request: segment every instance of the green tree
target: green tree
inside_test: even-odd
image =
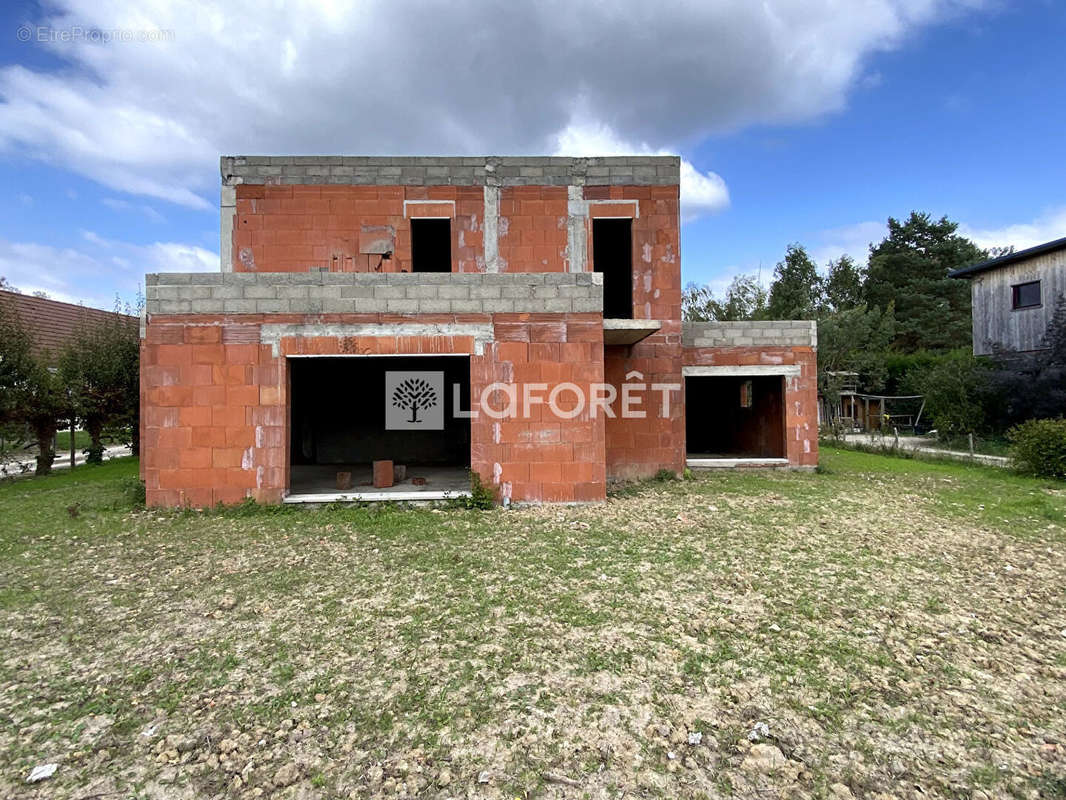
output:
[[[988,366],[965,348],[942,355],[929,368],[920,370],[912,378],[917,389],[925,398],[925,410],[937,428],[939,436],[945,440],[972,433],[983,433],[990,428],[990,410],[995,407],[993,387]]]
[[[717,319],[719,305],[708,285],[700,286],[692,282],[685,289],[682,295],[682,320],[692,322],[709,321]]]
[[[822,303],[822,281],[818,274],[817,267],[802,245],[792,244],[787,247],[785,258],[775,266],[775,277],[770,289],[767,311],[770,319],[808,319],[815,316]]]
[[[9,303],[0,300],[0,422],[8,424],[20,422],[20,410],[21,392],[33,367],[33,359],[29,337],[16,313]]]
[[[867,391],[879,391],[884,386],[887,372],[886,359],[890,344],[895,334],[895,323],[892,307],[885,310],[861,306],[827,315],[818,321],[818,348],[819,392],[833,403],[838,397],[842,380],[838,373],[853,372],[858,374],[860,385]]]
[[[683,317],[684,321],[734,321],[766,318],[767,293],[754,274],[743,274],[735,277],[726,291],[722,300],[717,300],[709,286],[690,285],[683,294],[682,303]]]
[[[830,261],[824,283],[824,297],[827,308],[831,311],[843,311],[856,308],[863,305],[863,283],[865,276],[865,272],[849,255],[843,254],[835,261]]]
[[[48,354],[34,353],[30,339],[17,313],[5,303],[0,303],[0,417],[5,423],[25,426],[32,434],[37,446],[36,475],[47,475],[51,470],[55,455],[54,444],[59,420],[70,417],[70,405],[67,392],[57,369],[50,365]]]
[[[948,277],[949,272],[984,259],[988,254],[969,240],[957,234],[957,224],[944,217],[935,221],[928,214],[913,212],[903,223],[893,218],[888,219],[889,235],[871,251],[863,293],[867,306],[885,308],[892,304],[895,310],[896,328],[895,346],[906,353],[923,349],[951,349],[971,346],[970,288],[967,282]]]
[[[61,357],[61,374],[69,390],[74,412],[81,421],[90,438],[87,462],[100,464],[103,459],[102,435],[105,427],[114,424],[130,426],[136,431],[139,400],[139,344],[137,327],[128,319],[119,315],[116,307],[116,314],[81,330]]]

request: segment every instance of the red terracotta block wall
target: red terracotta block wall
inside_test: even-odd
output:
[[[236,186],[236,214],[233,225],[233,272],[289,272],[321,267],[340,272],[411,271],[410,217],[443,216],[452,218],[452,251],[453,271],[478,273],[483,251],[482,232],[484,201],[482,186],[409,186],[285,185],[240,184]],[[393,238],[393,258],[383,261],[379,255],[360,253],[360,239]]]
[[[479,186],[377,186],[240,184],[235,187],[236,205],[233,233],[232,270],[236,272],[289,272],[321,267],[340,272],[411,271],[410,217],[422,216],[452,217],[452,250],[453,272],[484,272],[484,188]],[[594,186],[583,189],[586,200],[631,200],[639,203],[639,213],[633,212],[635,317],[673,319],[672,309],[680,304],[679,217],[679,191],[677,186]],[[498,249],[501,272],[561,272],[569,270],[567,249],[568,187],[522,186],[500,188],[498,231]],[[383,261],[379,255],[360,253],[360,240],[392,237],[393,258]],[[593,203],[589,218],[611,211]],[[588,268],[592,268],[592,236],[588,236]],[[674,268],[663,272],[664,264]]]
[[[143,471],[149,505],[202,507],[254,498],[262,502],[280,502],[289,484],[288,355],[372,355],[470,352],[471,356],[471,410],[480,412],[481,390],[493,382],[543,382],[545,399],[555,385],[568,381],[581,385],[603,381],[602,324],[600,314],[423,315],[416,317],[376,314],[303,316],[275,314],[218,317],[203,315],[152,316],[141,348]],[[593,419],[588,408],[573,419],[557,419],[542,406],[533,406],[528,417],[497,421],[484,412],[471,421],[471,467],[501,495],[515,501],[589,501],[605,499],[603,418]],[[405,322],[493,322],[496,341],[485,345],[480,355],[471,336],[284,337],[275,356],[271,346],[258,344],[261,323],[390,323]]]
[[[652,384],[672,384],[681,387],[681,276],[679,250],[679,188],[675,186],[591,186],[584,189],[584,197],[590,202],[590,217],[633,215],[633,318],[661,320],[661,331],[632,346],[607,347],[605,369],[607,382],[619,387],[626,383],[626,375],[636,371],[642,376],[631,381],[647,384],[645,408],[648,416],[643,419],[622,419],[620,397],[616,404],[617,417],[606,422],[606,460],[608,476],[615,479],[651,478],[662,468],[678,474],[685,468],[685,435],[683,393],[679,390],[671,392],[669,414],[662,418],[662,394],[651,389]],[[594,254],[590,230],[589,243],[589,265],[593,263]]]
[[[818,431],[816,351],[810,347],[728,347],[684,348],[683,359],[685,366],[742,366],[765,365],[797,365],[801,368],[799,376],[787,376],[785,380],[785,415],[786,454],[791,466],[815,467],[818,462]]]
[[[604,414],[593,415],[588,403],[574,418],[557,417],[548,407],[546,400],[555,386],[571,382],[587,393],[589,384],[603,382],[603,360],[602,317],[598,314],[499,314],[494,316],[495,343],[485,350],[492,350],[492,356],[472,365],[472,397],[480,397],[481,388],[494,383],[543,384],[543,389],[536,393],[546,401],[542,404],[529,404],[528,413],[519,418],[494,420],[484,413],[472,423],[473,462],[486,483],[498,486],[502,495],[515,501],[580,502],[605,500]],[[572,393],[560,394],[560,405],[566,414],[575,409]],[[502,397],[490,401],[497,410],[506,403]],[[473,407],[481,411],[479,400]]]
[[[599,216],[628,215],[632,206],[621,201],[637,201],[639,216],[632,218],[634,319],[680,320],[681,295],[682,291],[680,261],[679,186],[588,186],[583,190],[586,201],[619,201],[619,203],[590,203],[590,229],[588,240],[588,264],[591,271],[594,257],[591,229],[591,220]]]
[[[613,407],[617,416],[606,421],[606,443],[605,454],[608,477],[612,479],[634,479],[652,477],[662,468],[679,475],[685,467],[685,428],[681,370],[681,335],[679,322],[665,322],[660,332],[632,346],[610,346],[606,348],[605,369],[606,381],[620,389],[626,382],[646,384],[642,409],[647,413],[645,418],[623,418],[621,393]],[[669,409],[664,409],[661,391],[652,389],[653,384],[673,384],[679,389],[669,391]],[[627,381],[626,376],[635,371],[641,374]]]
[[[148,326],[141,350],[142,420],[142,469],[149,505],[205,507],[217,503],[234,503],[250,496],[269,503],[282,497],[277,488],[288,483],[286,385],[282,367],[267,346],[251,343],[243,325],[219,324],[197,318],[195,324],[161,320]]]
[[[498,236],[501,272],[567,272],[567,241],[568,195],[566,187],[530,187],[505,187],[500,189]]]

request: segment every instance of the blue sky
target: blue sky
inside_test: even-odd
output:
[[[454,4],[446,17],[403,2],[290,6],[269,12],[259,4],[187,5],[153,0],[132,4],[72,0],[54,5],[6,4],[0,14],[0,273],[24,290],[105,306],[117,295],[131,300],[146,271],[218,269],[218,154],[269,152],[413,153],[679,152],[691,167],[684,188],[683,279],[723,288],[736,273],[759,271],[766,282],[788,243],[801,241],[821,263],[846,251],[861,259],[887,219],[917,209],[950,216],[981,244],[1026,246],[1066,234],[1066,90],[1059,53],[1066,38],[1066,8],[1050,1],[1010,4],[980,0],[857,0],[841,12],[833,0],[776,0],[763,5],[727,0],[687,5],[599,4],[561,18],[568,4],[514,4],[510,16],[489,21],[477,0]],[[135,37],[132,41],[56,41],[54,36],[94,27]],[[33,42],[19,42],[19,27],[29,25]]]

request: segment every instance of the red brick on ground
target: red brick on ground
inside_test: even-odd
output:
[[[388,488],[394,485],[394,466],[392,460],[380,460],[373,462],[373,484],[375,488]]]

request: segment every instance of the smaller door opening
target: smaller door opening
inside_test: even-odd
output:
[[[686,427],[688,459],[768,458],[779,459],[786,457],[784,418],[784,378],[780,376],[732,377],[689,376],[685,378]]]
[[[450,218],[411,219],[412,259],[412,272],[452,272]]]
[[[633,319],[632,266],[632,219],[593,219],[593,270],[604,275],[604,317],[615,319]]]

